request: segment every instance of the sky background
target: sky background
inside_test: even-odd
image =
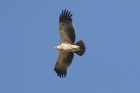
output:
[[[0,93],[140,93],[140,0],[75,0],[35,0],[1,0],[0,3]],[[85,53],[82,57],[75,55],[73,62],[68,71],[67,78],[59,78],[54,71],[54,67],[59,54],[59,51],[53,49],[53,47],[60,44],[59,23],[58,24],[60,12],[64,9],[71,11],[74,25],[76,30],[76,42],[81,39],[85,42],[87,49]]]

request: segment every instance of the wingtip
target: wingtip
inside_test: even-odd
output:
[[[58,71],[55,67],[54,70],[57,74],[58,77],[62,78],[66,78],[67,72],[68,71]]]
[[[59,22],[63,20],[67,20],[65,19],[69,20],[72,20],[72,15],[74,14],[71,14],[71,12],[65,9],[63,10],[62,11],[60,15]]]

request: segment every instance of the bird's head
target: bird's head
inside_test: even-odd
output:
[[[61,46],[55,46],[54,49],[59,50],[61,50]]]
[[[54,48],[56,51],[57,47],[57,46],[55,46]]]

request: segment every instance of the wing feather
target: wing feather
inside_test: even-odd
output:
[[[59,26],[61,39],[61,43],[69,43],[74,44],[76,36],[75,34],[75,30],[73,25],[72,22],[72,17],[71,19],[72,15],[70,11],[69,13],[69,11],[65,9],[65,11],[64,9],[60,15],[59,20]]]
[[[59,57],[56,63],[54,70],[60,78],[62,77],[66,77],[67,73],[67,70],[71,64],[74,56],[74,53],[72,52],[63,52],[61,51],[59,55]]]

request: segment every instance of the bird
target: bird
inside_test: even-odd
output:
[[[74,53],[80,56],[81,56],[85,53],[86,49],[86,48],[85,44],[83,40],[79,40],[76,44],[75,42],[76,36],[75,29],[72,22],[72,16],[73,14],[67,10],[65,9],[64,11],[63,9],[59,17],[59,24],[60,36],[61,40],[60,45],[59,45],[53,48],[56,50],[59,50],[60,51],[59,56],[55,65],[54,70],[57,73],[58,77],[63,78],[65,78],[67,74],[67,71],[70,66],[72,62],[74,57]]]

